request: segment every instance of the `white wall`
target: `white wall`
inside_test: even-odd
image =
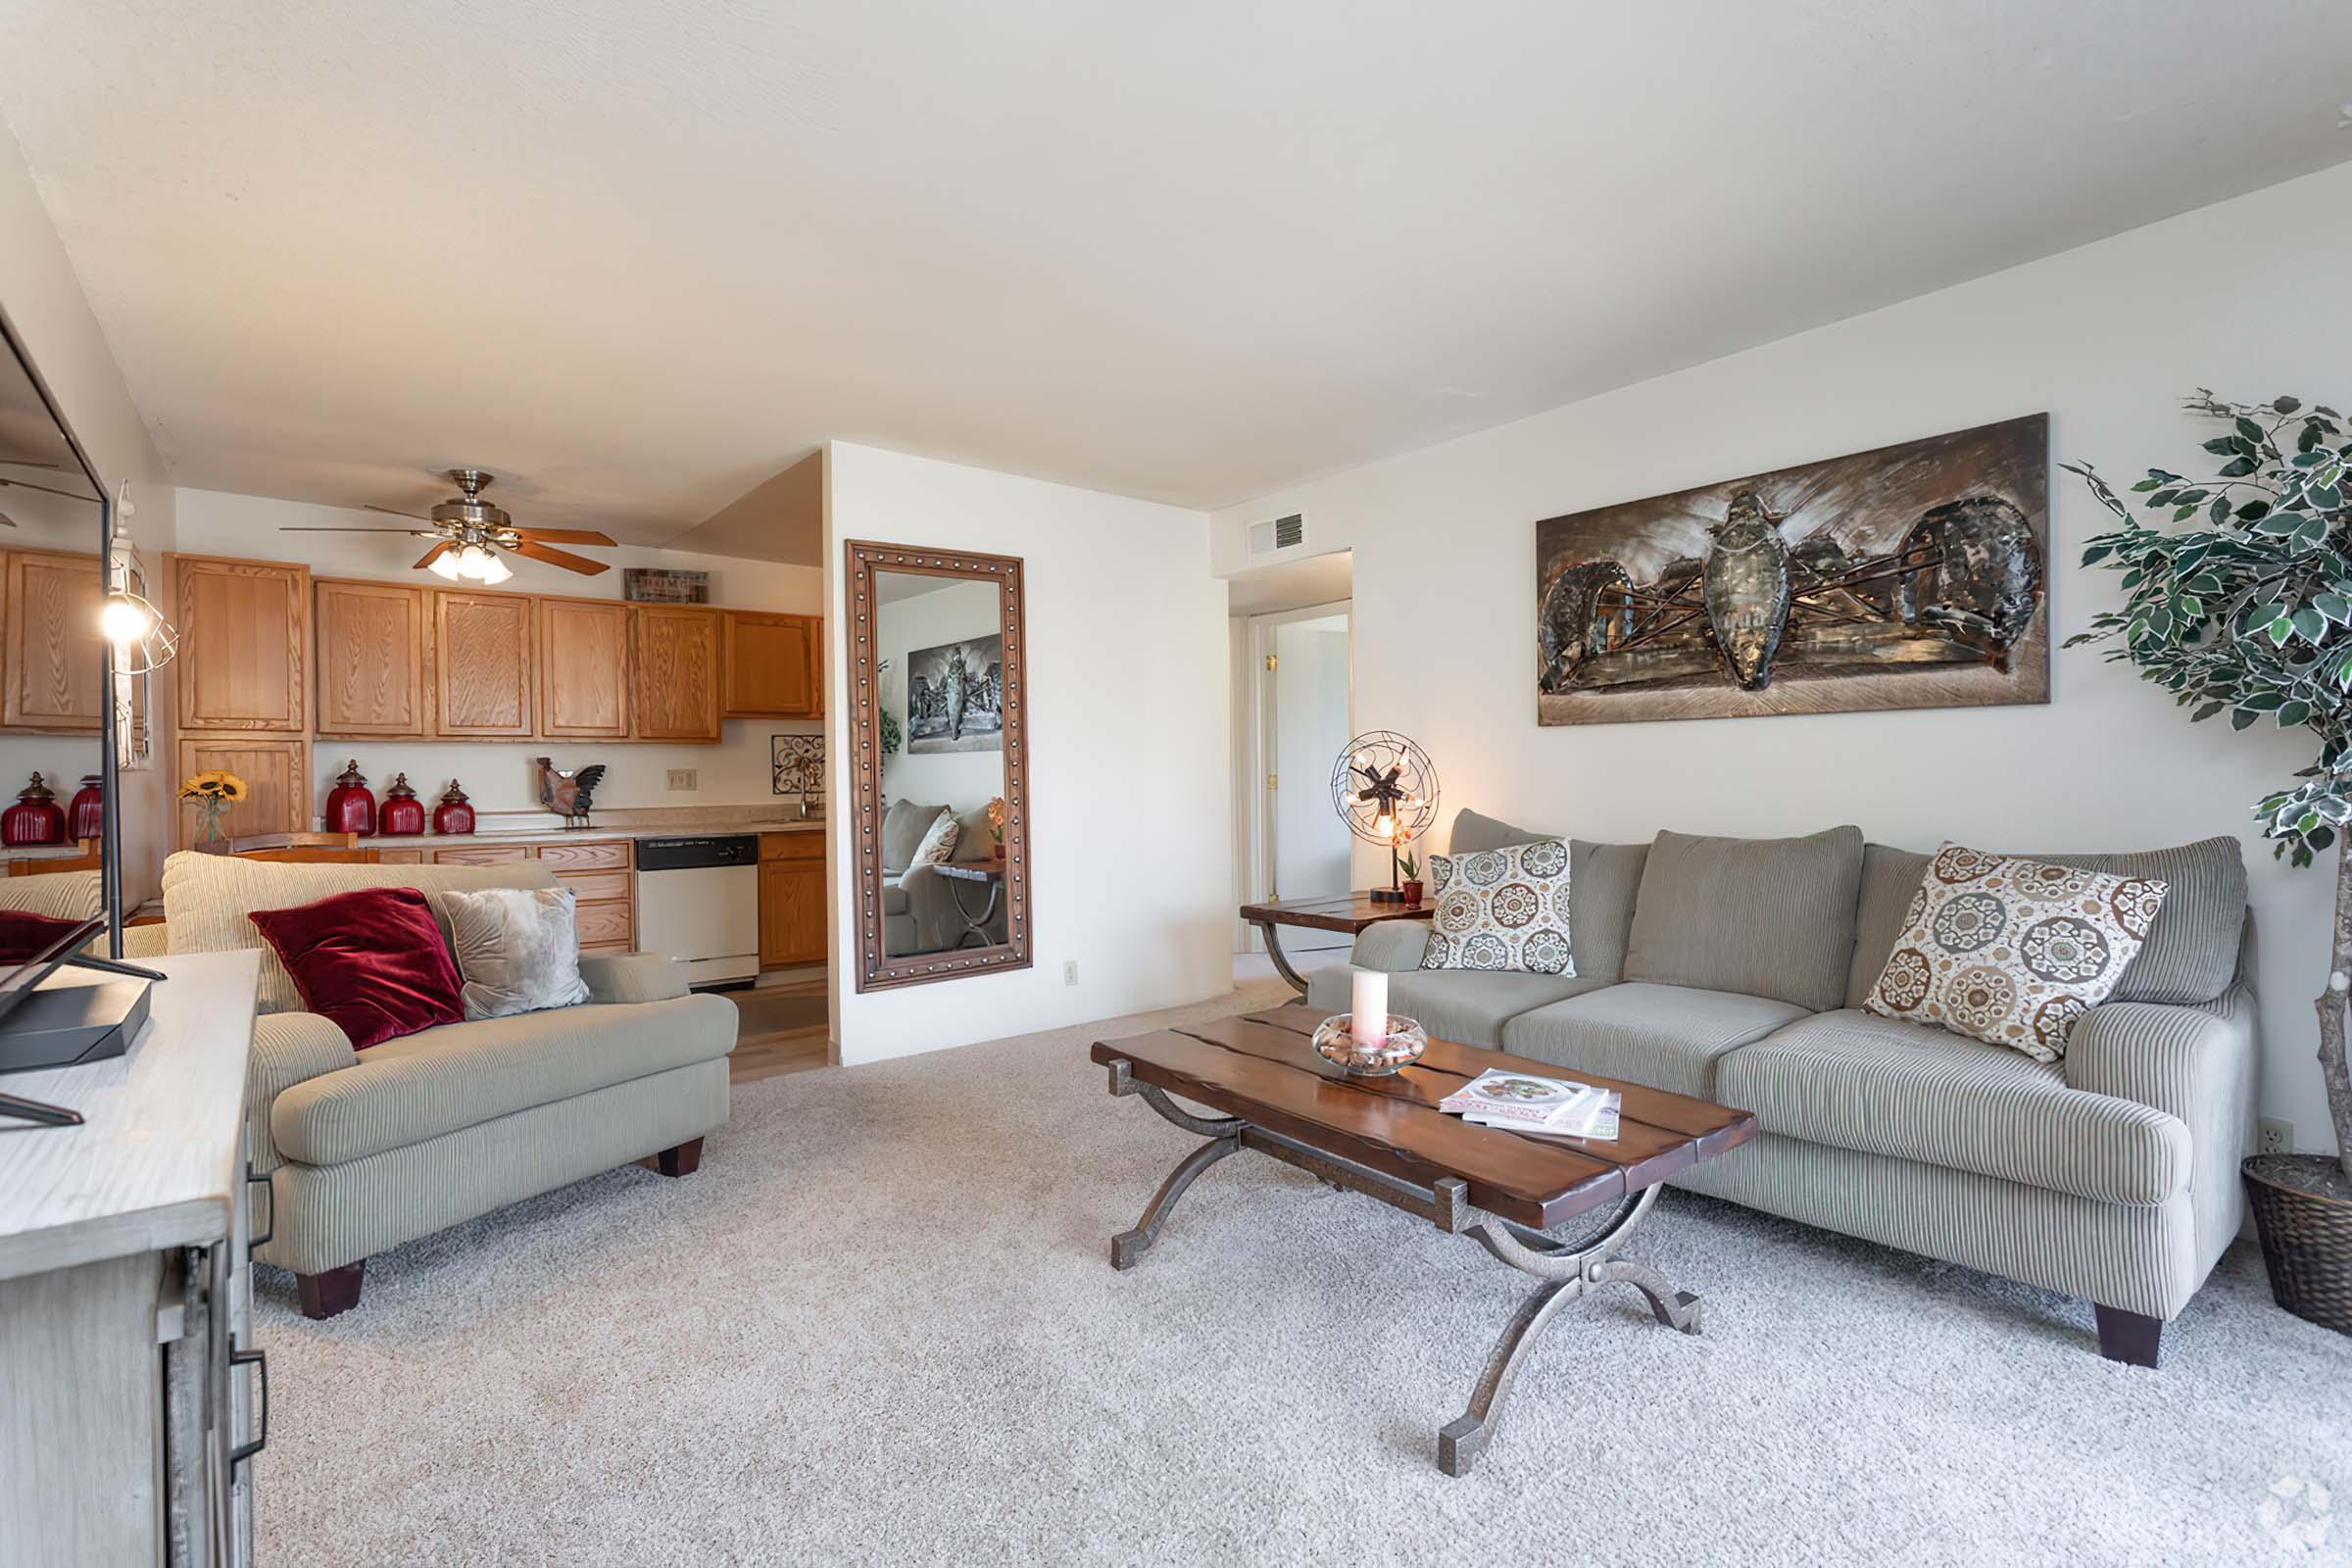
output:
[[[0,122],[0,307],[110,492],[125,482],[137,514],[130,521],[131,534],[152,566],[157,553],[173,547],[175,499],[161,456],[128,390],[10,131]],[[122,775],[121,785],[124,906],[133,906],[154,892],[153,872],[168,841],[168,734],[158,733],[156,768]],[[101,547],[99,509],[89,506],[83,546],[94,555]],[[13,493],[6,504],[12,514],[33,507],[29,499]],[[100,760],[97,746],[84,744],[85,770],[95,770]]]
[[[1033,968],[859,995],[855,989],[855,858],[842,833],[849,816],[849,744],[834,746],[835,1033],[844,1063],[873,1060],[1209,997],[1230,987],[1230,821],[1225,588],[1210,577],[1202,514],[838,442],[828,448],[827,590],[831,711],[848,715],[842,542],[855,539],[1013,555],[1025,559],[1027,716],[1032,834]],[[1064,987],[1066,960],[1078,963],[1079,984]]]
[[[880,658],[893,665],[878,682],[883,710],[896,716],[906,734],[907,653],[996,632],[1000,626],[1000,592],[993,583],[958,582],[878,607],[875,637]],[[884,788],[888,797],[927,805],[945,805],[960,817],[1005,792],[1003,751],[914,753],[905,749],[884,762]]]
[[[395,772],[403,769],[429,807],[450,777],[459,779],[478,811],[537,809],[532,757],[549,754],[564,770],[601,761],[609,770],[595,797],[601,808],[685,807],[771,803],[770,735],[822,732],[816,721],[729,719],[718,745],[666,745],[587,741],[498,742],[322,741],[314,746],[312,813],[322,811],[326,791],[347,760],[357,760],[380,801]],[[421,546],[407,535],[284,533],[284,526],[386,526],[381,514],[203,490],[180,490],[177,509],[180,549],[187,553],[304,563],[316,575],[440,584],[413,567]],[[733,608],[814,614],[822,603],[822,572],[817,568],[630,547],[585,551],[615,568],[592,577],[518,559],[502,590],[620,599],[622,565],[709,570],[712,604]],[[669,791],[664,778],[670,768],[691,768],[698,774],[695,791]]]
[[[1997,849],[2088,851],[2168,845],[2225,832],[2244,835],[2261,936],[2266,1114],[2291,1118],[2303,1148],[2330,1146],[2310,1002],[2324,982],[2329,874],[2286,869],[2247,828],[2250,804],[2311,759],[2299,736],[2187,724],[2165,694],[2087,649],[2053,653],[2053,702],[2040,707],[1539,728],[1535,721],[1535,522],[1543,517],[2047,410],[2056,459],[2090,460],[2127,480],[2151,464],[2200,473],[2206,426],[2180,412],[2179,398],[2200,384],[2246,399],[2289,392],[2343,408],[2352,396],[2352,301],[2342,284],[2352,241],[2352,165],[1509,425],[1284,491],[1217,514],[1211,533],[1218,571],[1241,568],[1248,521],[1302,510],[1319,544],[1353,549],[1357,624],[1381,629],[1382,659],[1357,672],[1358,726],[1398,728],[1426,745],[1443,780],[1442,819],[1462,806],[1597,840],[1643,840],[1659,829],[1781,835],[1850,821],[1884,842],[1930,850],[1944,836]],[[2119,600],[2113,573],[2075,567],[2084,539],[2111,521],[2071,476],[2053,472],[2051,609],[2059,641]]]

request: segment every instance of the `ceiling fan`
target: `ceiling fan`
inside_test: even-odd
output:
[[[501,557],[502,551],[590,576],[608,570],[610,564],[553,547],[554,543],[613,547],[617,541],[596,530],[518,528],[505,510],[480,498],[494,480],[492,473],[470,467],[444,470],[464,494],[434,506],[426,516],[371,505],[367,510],[413,518],[429,526],[416,528],[287,526],[280,531],[405,533],[434,542],[414,567],[428,570],[448,581],[471,580],[492,586],[514,575]]]

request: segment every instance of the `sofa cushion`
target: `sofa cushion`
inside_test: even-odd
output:
[[[1524,1013],[1510,1020],[1502,1030],[1502,1049],[1561,1067],[1700,1098],[1714,1098],[1717,1059],[1807,1013],[1795,1004],[1745,994],[1642,983],[1626,983],[1601,989]]]
[[[1602,987],[1606,983],[1590,978],[1502,971],[1410,970],[1390,975],[1389,1010],[1418,1020],[1430,1037],[1493,1049],[1500,1049],[1506,1021],[1518,1014]],[[1309,1003],[1329,1013],[1347,1012],[1351,1008],[1353,964],[1309,970]]]
[[[94,870],[0,875],[0,909],[27,912],[56,918],[80,921],[93,918],[104,912],[101,873]]]
[[[272,862],[199,852],[179,852],[166,858],[163,879],[168,950],[171,955],[256,950],[263,952],[257,1008],[262,1013],[297,1010],[303,1005],[288,972],[249,918],[253,910],[294,906],[359,888],[407,887],[423,891],[446,937],[449,922],[435,896],[450,889],[472,890],[491,887],[557,887],[554,871],[536,859],[484,866],[372,864],[353,862]]]
[[[1830,1147],[1939,1165],[2103,1201],[2142,1205],[2159,1203],[2185,1186],[2192,1157],[2187,1128],[2173,1115],[2132,1102],[2068,1087],[2062,1067],[1928,1026],[1844,1009],[1800,1020],[1729,1055],[1719,1066],[1717,1100],[1754,1112],[1763,1131]]]
[[[355,1065],[299,1082],[278,1095],[269,1113],[272,1138],[282,1157],[312,1165],[333,1165],[413,1144],[512,1113],[729,1054],[736,1040],[737,1009],[721,996],[694,995],[674,1000],[629,1004],[576,1006],[444,1026],[385,1043],[361,1056]]]
[[[1625,980],[1772,998],[1813,1010],[1833,1009],[1842,1002],[1852,957],[1857,891],[1862,870],[1863,839],[1859,829],[1847,825],[1801,838],[1763,840],[1658,833],[1646,857],[1623,967]]]
[[[1569,976],[1576,974],[1570,940],[1572,909],[1571,857],[1567,843],[1553,839],[1462,855],[1432,855],[1428,859],[1436,907],[1422,961],[1423,968],[1524,972]]]
[[[356,889],[293,908],[253,911],[250,919],[290,973],[306,1009],[337,1025],[355,1050],[367,1050],[387,1040],[462,1019],[459,974],[447,943],[421,892],[407,888]]]
[[[1611,984],[1621,979],[1628,936],[1649,848],[1648,844],[1611,845],[1570,839],[1572,898],[1571,942],[1576,974]],[[1557,835],[1522,829],[1466,808],[1456,814],[1449,841],[1450,852],[1457,855],[1541,841]]]
[[[902,872],[913,863],[914,855],[935,821],[947,809],[943,806],[918,804],[905,799],[891,801],[885,813],[878,841],[886,873]]]
[[[2218,837],[2177,847],[2142,852],[2082,855],[2030,855],[2023,858],[2088,871],[2164,881],[2171,890],[2135,958],[2126,969],[2110,1001],[2179,1004],[2209,1003],[2223,997],[2235,979],[2247,902],[2247,878],[2240,842],[2232,837]],[[1873,844],[1866,849],[1856,921],[1856,941],[1843,1004],[1862,1007],[1893,949],[1931,856]]]

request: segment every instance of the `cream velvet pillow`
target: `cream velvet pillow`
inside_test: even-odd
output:
[[[2103,874],[1976,851],[1947,842],[1929,864],[1899,938],[1865,1005],[1873,1013],[1935,1025],[2052,1062],[2062,1059],[2074,1020],[2109,998],[2139,950],[2170,889],[2160,880]]]
[[[451,925],[452,945],[462,978],[461,1000],[466,1019],[471,1021],[587,1003],[591,995],[580,973],[574,892],[567,887],[545,889],[496,889],[443,894],[442,902]]]

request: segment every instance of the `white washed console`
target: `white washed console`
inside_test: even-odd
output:
[[[142,959],[170,977],[154,986],[150,1022],[122,1058],[66,1070],[16,1074],[0,1080],[6,1092],[72,1106],[86,1118],[82,1126],[52,1129],[0,1120],[0,1565],[169,1564],[173,1568],[241,1568],[251,1560],[251,1455],[266,1425],[266,1362],[251,1343],[244,1098],[258,968],[255,953]],[[49,985],[94,983],[102,978],[66,971]]]

